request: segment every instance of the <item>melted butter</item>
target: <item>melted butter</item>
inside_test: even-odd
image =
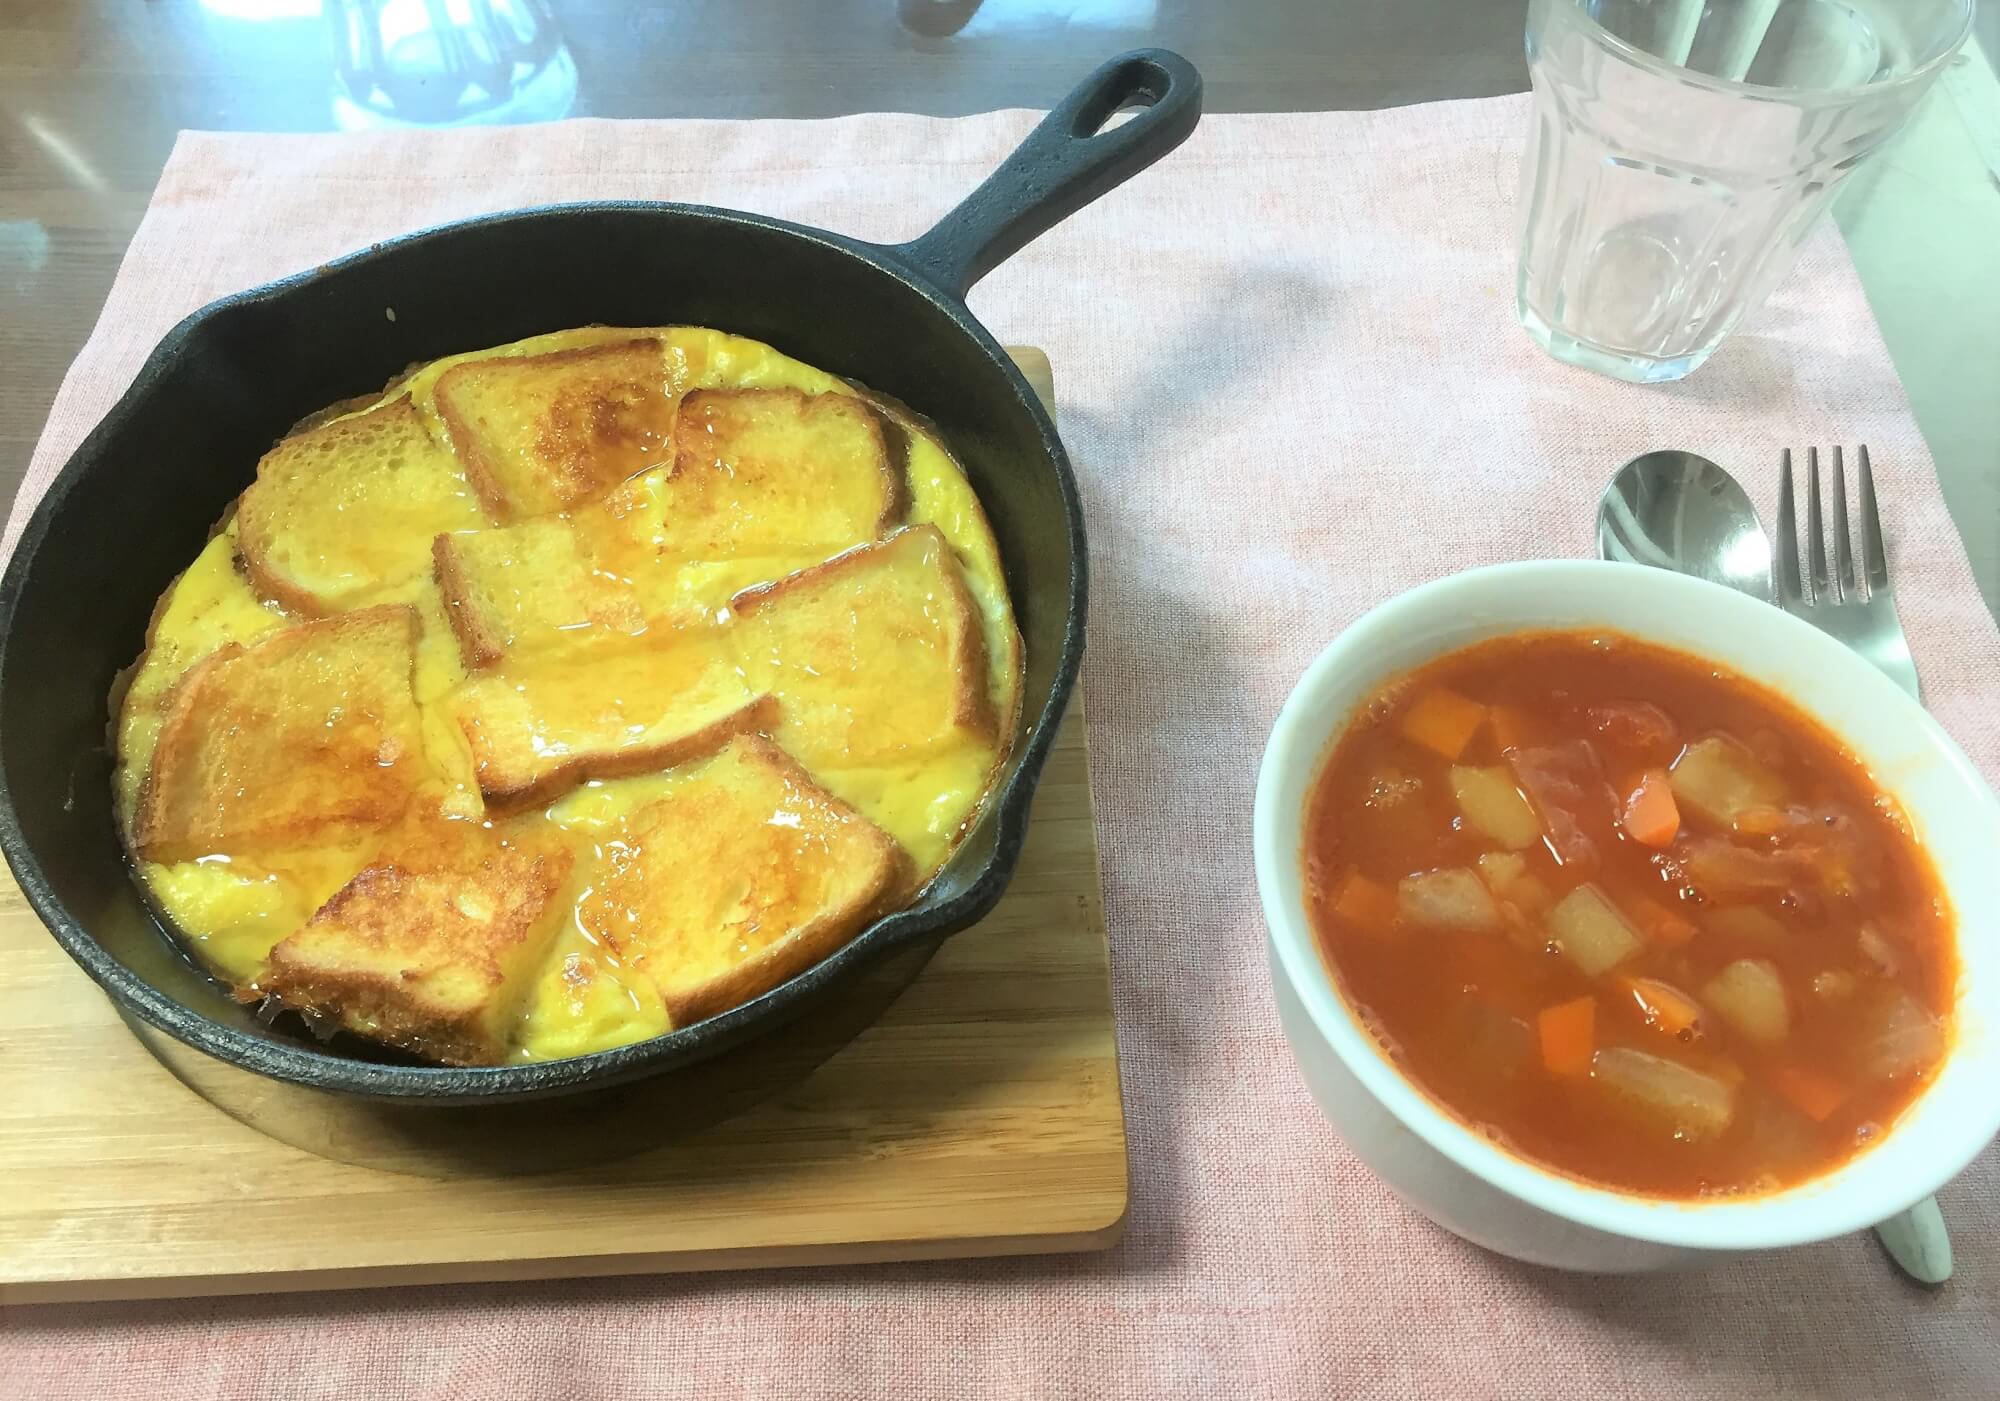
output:
[[[650,980],[634,975],[585,925],[590,872],[615,861],[631,814],[670,791],[672,772],[582,786],[547,809],[543,818],[570,835],[582,870],[569,918],[527,997],[515,1040],[519,1060],[554,1059],[626,1044],[668,1031],[668,1017]],[[300,925],[382,847],[395,848],[393,832],[368,842],[292,852],[264,864],[221,855],[173,865],[137,864],[152,898],[217,974],[237,986],[253,987],[272,946]],[[129,820],[156,741],[164,697],[185,669],[223,644],[249,642],[294,620],[255,595],[236,564],[234,524],[214,539],[169,591],[120,714],[116,794],[121,817]],[[907,761],[826,767],[815,778],[906,846],[918,875],[928,877],[946,858],[985,793],[996,753],[990,745],[965,742]],[[917,426],[899,418],[908,432],[909,523],[936,525],[954,549],[976,606],[987,645],[990,688],[1005,732],[1010,730],[1018,695],[1020,650],[997,551],[976,496],[952,457]],[[846,383],[753,341],[699,328],[634,329],[605,327],[561,332],[435,361],[385,391],[384,399],[407,390],[431,432],[447,440],[432,394],[438,376],[455,364],[493,354],[524,355],[658,334],[665,340],[668,382],[681,387],[769,387],[855,395]],[[413,681],[424,719],[426,757],[437,776],[438,804],[449,815],[476,817],[481,811],[469,747],[446,702],[467,677],[433,580],[423,576],[383,590],[369,601],[413,603],[423,621]],[[733,594],[817,562],[818,556],[777,555],[684,563],[671,571],[651,571],[648,603],[679,620],[727,624]],[[605,628],[630,619],[584,617],[575,630]]]

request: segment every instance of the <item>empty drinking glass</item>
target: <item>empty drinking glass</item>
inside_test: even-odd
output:
[[[1518,315],[1530,334],[1558,359],[1623,379],[1644,382],[1678,379],[1698,367],[1775,284],[1842,178],[1895,133],[1969,32],[1974,0],[1532,0],[1526,33],[1535,112],[1522,170]]]

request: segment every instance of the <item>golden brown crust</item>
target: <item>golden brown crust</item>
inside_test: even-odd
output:
[[[471,485],[488,511],[503,522],[566,508],[670,456],[675,401],[666,391],[667,372],[660,340],[648,337],[521,356],[499,356],[456,364],[439,376],[433,388],[434,402]],[[528,440],[512,446],[531,458],[536,478],[522,477],[508,466],[507,455],[478,409],[483,390],[495,380],[530,383],[542,378],[549,402],[539,406]],[[654,461],[640,460],[651,450]]]
[[[418,615],[405,605],[384,605],[285,628],[249,644],[228,643],[191,666],[168,694],[159,736],[133,819],[133,844],[147,860],[169,862],[190,859],[243,845],[305,840],[330,827],[384,825],[402,816],[424,776],[421,731],[412,685]]]
[[[457,641],[463,662],[468,670],[475,671],[497,664],[505,654],[506,639],[498,632],[472,584],[453,536],[441,533],[433,542],[434,576],[444,603],[447,621]]]
[[[681,398],[676,423],[674,475],[691,476],[715,469],[717,458],[708,436],[720,428],[726,444],[755,418],[789,409],[802,432],[826,434],[833,425],[826,420],[841,420],[849,429],[858,430],[868,445],[860,454],[874,461],[881,492],[881,505],[872,524],[872,535],[881,536],[904,518],[908,505],[907,473],[894,454],[883,416],[865,399],[836,393],[814,394],[790,387],[762,388],[692,389]]]
[[[458,460],[436,442],[407,394],[360,413],[320,423],[282,439],[259,463],[256,481],[238,498],[237,551],[255,591],[304,618],[335,615],[375,589],[423,572],[432,536],[440,526],[471,515]]]
[[[945,457],[969,483],[964,465],[938,432],[933,421],[892,396],[857,385],[858,392],[905,441],[905,479],[907,483],[908,438],[921,435],[931,447]],[[1010,602],[1001,668],[1009,679],[1007,714],[996,714],[996,732],[1004,738],[1014,736],[1020,725],[1025,693],[1025,647]],[[969,500],[977,537],[984,541],[997,562],[999,550],[983,502],[974,491]]]
[[[457,823],[411,836],[357,873],[298,930],[275,946],[258,987],[290,1008],[334,1019],[364,1035],[452,1064],[493,1064],[505,1055],[515,1011],[562,921],[562,899],[575,859],[553,834],[516,829],[506,834],[485,824]]]
[[[938,578],[945,594],[944,629],[950,645],[949,665],[955,684],[949,712],[953,723],[976,736],[992,737],[997,721],[988,688],[986,649],[977,606],[960,572],[949,540],[932,524],[904,527],[882,540],[848,550],[820,564],[736,594],[730,608],[739,619],[755,617],[796,597],[806,597],[848,577],[885,567],[893,552],[927,546],[939,552]]]
[[[746,1002],[829,956],[907,890],[908,858],[894,839],[819,785],[806,770],[768,738],[746,736],[735,739],[673,795],[634,816],[635,866],[604,881],[612,901],[626,895],[639,918],[606,933],[632,969],[655,981],[674,1027],[685,1026]],[[763,947],[707,976],[689,977],[687,967],[776,930]],[[714,912],[740,916],[716,929],[699,924]],[[774,810],[788,814],[784,823],[770,821]],[[630,892],[620,889],[621,879],[637,880]]]
[[[491,812],[512,813],[548,802],[586,782],[610,780],[656,772],[713,754],[735,737],[766,731],[776,723],[778,707],[775,697],[763,694],[747,701],[740,709],[695,729],[655,744],[578,754],[553,768],[542,771],[512,768],[511,757],[500,752],[487,740],[475,718],[462,714],[457,718],[472,750],[482,793]]]

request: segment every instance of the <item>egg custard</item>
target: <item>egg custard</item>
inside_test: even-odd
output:
[[[965,833],[1012,741],[1023,656],[994,538],[965,475],[927,426],[897,406],[753,341],[702,328],[576,329],[430,363],[370,397],[315,413],[272,449],[217,534],[160,600],[143,653],[115,700],[116,806],[139,881],[189,948],[238,995],[450,1065],[568,1057],[648,1038],[737,1006],[828,955],[873,919],[912,900]]]

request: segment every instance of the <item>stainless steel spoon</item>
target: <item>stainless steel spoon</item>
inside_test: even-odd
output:
[[[1599,501],[1597,532],[1599,551],[1604,559],[1646,564],[1711,580],[1773,602],[1771,548],[1749,496],[1727,471],[1705,458],[1668,449],[1639,456],[1621,467]],[[1951,1243],[1935,1198],[1928,1199],[1874,1227],[1876,1236],[1897,1266],[1911,1278],[1927,1285],[1942,1284],[1952,1273]]]
[[[1743,591],[1769,603],[1772,598],[1772,550],[1747,494],[1729,473],[1709,460],[1688,452],[1664,449],[1633,458],[1618,471],[1599,502],[1597,538],[1600,555],[1605,559],[1650,565],[1700,577]]]

